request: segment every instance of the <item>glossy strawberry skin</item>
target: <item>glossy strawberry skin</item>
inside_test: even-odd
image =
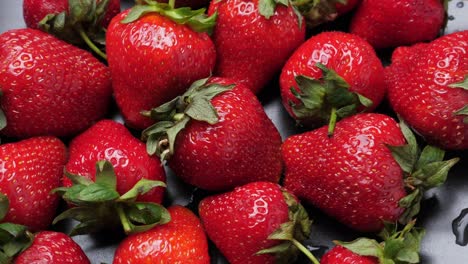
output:
[[[171,216],[171,221],[166,224],[157,226],[148,231],[131,235],[121,242],[116,250],[113,262],[113,264],[117,264],[132,263],[136,264],[151,263],[179,263],[210,264],[210,258],[208,252],[208,244],[207,239],[199,219],[188,209],[181,206],[173,206],[168,209]]]
[[[217,61],[216,72],[218,76],[230,78],[237,80],[246,85],[256,94],[265,86],[280,69],[290,55],[305,39],[305,22],[299,27],[299,19],[291,7],[277,5],[275,14],[268,19],[259,14],[258,7],[258,0],[251,1],[243,0],[229,0],[225,1],[211,1],[208,14],[218,13],[217,23],[213,34],[213,38],[217,51]]]
[[[117,191],[122,195],[131,189],[140,179],[144,178],[152,180],[159,180],[165,182],[165,172],[159,160],[155,157],[150,157],[146,152],[145,144],[132,136],[130,132],[121,124],[111,120],[102,120],[97,123],[77,137],[72,140],[69,146],[69,159],[66,165],[66,170],[71,173],[81,175],[89,178],[95,181],[96,162],[100,160],[107,160],[113,164],[117,179]],[[138,200],[148,202],[161,203],[164,195],[164,189],[159,187],[139,197]],[[63,186],[71,186],[71,181],[64,176],[63,181]]]
[[[388,96],[391,106],[400,116],[429,142],[446,149],[468,149],[468,125],[463,123],[464,115],[458,115],[454,113],[468,104],[468,91],[461,88],[448,87],[449,84],[461,82],[468,73],[468,31],[463,31],[442,37],[428,44],[420,44],[410,47],[402,47],[395,50],[392,57],[392,64],[386,68],[386,80],[388,87]]]
[[[27,226],[33,231],[46,229],[52,223],[59,201],[59,196],[50,193],[53,189],[60,186],[60,180],[67,157],[65,145],[58,139],[53,137],[36,137],[14,143],[4,144],[0,146],[0,191],[8,197],[10,203],[10,207],[8,213],[3,221]]]
[[[269,248],[279,244],[279,241],[269,240],[268,236],[274,231],[283,223],[288,222],[288,207],[279,185],[269,182],[255,182],[236,188],[230,192],[209,197],[202,200],[199,205],[199,214],[206,231],[209,237],[231,264],[242,263],[256,263],[260,264],[275,263],[275,256],[270,254],[258,255],[254,254],[263,249]]]
[[[341,15],[349,12],[355,8],[361,1],[362,0],[347,0],[345,5],[339,3],[337,4],[336,5],[336,9],[339,15]]]
[[[1,133],[9,137],[23,138],[35,136],[48,135],[63,137],[74,135],[89,127],[92,123],[101,118],[106,114],[111,97],[112,90],[109,69],[89,53],[57,39],[50,35],[37,30],[29,29],[9,30],[0,35],[0,85],[3,95],[0,101],[2,109],[5,113],[8,125]]]
[[[363,0],[353,17],[350,27],[350,32],[359,35],[370,43],[373,47],[378,48],[396,47],[431,40],[437,37],[444,21],[445,13],[442,1],[436,0],[385,0],[379,1],[367,0]]]
[[[311,203],[328,214],[354,229],[367,232],[379,231],[383,226],[383,221],[396,222],[403,211],[398,204],[399,200],[406,195],[402,177],[402,170],[392,156],[386,145],[403,145],[405,141],[397,123],[389,117],[379,114],[370,113],[356,115],[342,120],[337,123],[333,137],[329,138],[327,134],[327,126],[302,134],[292,136],[283,143],[282,154],[285,164],[285,187],[300,199]]]
[[[321,264],[377,264],[380,262],[375,257],[371,257],[361,256],[352,252],[349,250],[341,246],[336,246],[324,255],[321,259]]]
[[[79,245],[68,236],[63,233],[51,231],[45,231],[35,234],[35,236],[32,245],[23,252],[15,259],[14,263],[17,264],[45,263],[52,264],[63,264],[67,263],[80,264],[90,264],[89,260]]]
[[[68,11],[69,7],[69,0],[23,0],[23,16],[26,24],[28,28],[38,29],[38,24],[46,15],[51,14],[56,14],[60,13],[64,11]],[[102,22],[102,27],[107,27],[111,19],[120,12],[120,0],[110,0],[106,14]]]
[[[203,122],[193,120],[178,134],[175,145],[175,152],[169,161],[169,165],[177,175],[187,182],[203,189],[212,190],[227,190],[254,181],[267,181],[278,182],[282,169],[281,157],[279,152],[281,145],[281,138],[279,132],[265,113],[262,106],[255,96],[245,85],[237,84],[234,88],[215,97],[211,101],[218,113],[219,122],[213,125]],[[235,82],[224,78],[213,78],[210,82],[228,85]]]
[[[125,11],[112,20],[106,36],[108,61],[113,78],[113,85],[116,101],[127,124],[132,127],[139,129],[143,129],[153,124],[150,119],[142,116],[140,112],[158,106],[183,93],[196,80],[208,77],[214,67],[216,56],[214,45],[206,33],[196,33],[186,26],[177,24],[169,19],[154,13],[148,14],[134,22],[127,24],[120,23],[129,12]]]
[[[349,90],[360,94],[372,100],[373,104],[367,111],[371,111],[381,103],[385,93],[384,70],[382,64],[371,46],[365,41],[358,36],[342,32],[325,32],[310,38],[298,48],[288,60],[284,66],[280,78],[280,83],[282,102],[287,111],[293,118],[297,119],[292,110],[290,103],[299,104],[300,102],[290,91],[292,86],[299,92],[298,86],[295,80],[295,76],[303,75],[316,79],[322,78],[322,72],[315,64],[321,63],[345,79],[350,86]],[[307,123],[308,120],[300,120]]]

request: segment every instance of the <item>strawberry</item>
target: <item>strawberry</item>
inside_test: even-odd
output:
[[[230,192],[204,198],[199,205],[199,214],[208,236],[230,263],[287,263],[295,258],[295,254],[298,249],[305,252],[314,264],[319,262],[299,243],[309,236],[311,223],[305,210],[298,202],[296,198],[276,184],[269,182],[254,182],[236,188]]]
[[[445,181],[449,169],[457,162],[459,158],[443,161],[444,151],[428,145],[421,152],[417,146],[416,140],[410,129],[403,123],[398,124],[391,118],[381,114],[368,113],[351,116],[338,122],[333,136],[329,138],[327,126],[302,134],[292,136],[285,141],[282,147],[282,153],[285,164],[285,187],[300,198],[314,205],[353,229],[366,232],[374,232],[383,229],[383,221],[406,223],[419,212],[419,203],[425,190],[441,185]]]
[[[193,81],[208,76],[211,72],[214,66],[216,54],[214,46],[207,33],[195,31],[207,31],[212,26],[215,16],[205,18],[203,9],[192,11],[186,8],[172,9],[170,5],[147,1],[152,5],[139,5],[116,16],[111,22],[106,37],[108,59],[116,101],[127,124],[132,127],[142,130],[153,123],[150,119],[140,115],[140,112],[161,104],[184,92]]]
[[[207,190],[226,190],[254,181],[267,181],[278,182],[283,168],[279,151],[281,144],[281,138],[279,132],[265,113],[260,103],[252,92],[246,86],[224,78],[201,79],[194,83],[186,93],[159,107],[145,113],[159,122],[143,131],[143,136],[147,141],[147,148],[150,154],[157,154],[163,160],[168,160],[168,164],[176,174],[188,183]]]
[[[20,29],[8,31],[0,35],[0,85],[3,95],[0,101],[0,105],[9,124],[1,133],[7,136],[22,138],[43,135],[52,135],[62,137],[71,136],[82,131],[106,114],[112,93],[110,75],[108,68],[87,52],[72,46],[45,33],[32,29]]]
[[[446,149],[468,149],[468,31],[462,31],[442,37],[428,44],[419,44],[412,47],[402,47],[395,50],[392,57],[392,64],[386,68],[386,80],[388,87],[388,96],[391,106],[400,116],[429,142]]]
[[[369,0],[363,0],[353,17],[350,27],[350,32],[359,35],[370,43],[373,47],[377,49],[407,45],[430,40],[436,38],[444,22],[445,14],[444,7],[441,0],[406,0],[402,1],[386,0],[377,1]]]
[[[120,243],[115,252],[113,264],[134,263],[177,263],[210,264],[210,258],[208,252],[208,244],[206,236],[199,220],[191,211],[181,206],[176,205],[168,209],[172,220],[168,223],[154,228],[145,232],[132,235],[128,237]]]
[[[321,259],[321,264],[379,264],[378,259],[374,257],[367,256],[363,256],[353,252],[341,246],[336,246],[326,253]]]
[[[290,55],[305,39],[305,27],[302,22],[303,18],[287,1],[243,0],[236,0],[218,1],[212,0],[209,9],[209,14],[218,14],[218,18],[215,26],[213,38],[217,52],[217,63],[215,72],[217,76],[231,78],[244,84],[257,94],[272,78],[280,69]]]
[[[0,146],[0,192],[8,197],[10,209],[3,220],[5,222],[10,222],[27,226],[33,230],[42,230],[47,228],[51,224],[58,205],[59,199],[56,195],[50,194],[51,190],[60,185],[60,178],[63,172],[63,167],[66,161],[66,149],[64,144],[56,138],[50,137],[38,137],[28,139],[14,143],[5,144]]]
[[[371,111],[382,101],[385,92],[384,73],[383,67],[373,48],[365,41],[356,35],[340,32],[325,32],[312,37],[299,47],[289,59],[283,68],[280,78],[281,95],[283,104],[289,114],[299,122],[311,127],[317,127],[333,121],[336,117],[341,118],[354,114],[358,111]]]
[[[339,16],[344,14],[354,9],[358,4],[361,0],[328,0],[324,1],[308,0],[291,0],[292,4],[298,9],[300,13],[304,15],[307,25],[311,28],[315,27],[322,23],[329,22],[335,20]]]

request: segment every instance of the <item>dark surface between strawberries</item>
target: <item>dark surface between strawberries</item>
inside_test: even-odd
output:
[[[458,156],[462,159],[452,170],[445,185],[429,192],[422,205],[422,211],[419,217],[419,224],[426,228],[427,233],[422,242],[422,264],[468,264],[468,246],[456,245],[456,238],[452,230],[452,223],[468,205],[468,151],[459,151],[457,152],[448,152],[447,158]],[[333,246],[332,240],[340,240],[349,241],[363,235],[355,232],[323,214],[309,205],[305,205],[307,210],[314,221],[310,239],[305,242],[316,256],[320,256]],[[259,97],[268,115],[278,128],[283,138],[302,132],[288,115],[281,105],[276,78],[264,90]],[[73,238],[82,246],[92,263],[112,263],[115,248],[124,235],[105,233],[91,236],[78,236]],[[168,181],[169,191],[166,198],[166,204],[179,204],[187,206],[195,211],[201,198],[209,194],[186,185],[169,172]],[[22,16],[22,0],[0,1],[0,33],[10,29],[26,27]],[[468,13],[468,1],[451,0],[449,12],[449,29],[468,29],[468,24],[460,15]],[[212,257],[212,263],[226,263],[220,253],[212,246],[210,253]],[[69,222],[53,227],[53,229],[66,232],[73,223]],[[384,102],[376,111],[393,115]],[[346,28],[348,16],[338,20],[338,27]],[[380,55],[385,62],[392,51],[383,51]],[[464,242],[468,244],[468,228],[459,227],[459,230],[466,233]],[[458,221],[468,226],[468,209],[466,217]],[[132,1],[122,1],[122,7],[127,8],[131,5]],[[326,30],[333,29],[337,23],[333,27],[327,26],[320,28]],[[115,110],[114,119],[121,120]],[[299,263],[308,263],[303,258]]]

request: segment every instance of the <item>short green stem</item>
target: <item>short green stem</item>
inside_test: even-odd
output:
[[[176,7],[175,6],[175,0],[169,0],[168,5],[172,8]]]
[[[320,263],[314,255],[303,245],[298,241],[296,239],[292,239],[291,241],[302,253],[306,255],[313,264],[320,264]]]
[[[332,137],[334,133],[335,128],[337,120],[336,108],[334,107],[333,106],[330,115],[330,117],[328,129],[328,137]]]
[[[88,36],[82,28],[78,28],[78,31],[81,37],[90,48],[97,54],[105,60],[107,60],[107,55],[103,52],[90,40]]]
[[[124,228],[124,232],[127,234],[130,234],[132,231],[133,230],[132,225],[126,215],[121,205],[116,205],[116,207],[120,220],[121,223],[123,228]]]

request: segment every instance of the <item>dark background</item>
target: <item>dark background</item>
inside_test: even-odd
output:
[[[429,264],[468,264],[468,246],[461,246],[467,242],[460,237],[458,246],[453,230],[454,221],[458,216],[459,230],[466,240],[468,240],[468,209],[468,197],[468,151],[448,152],[447,158],[458,156],[462,159],[452,170],[445,185],[427,193],[418,222],[426,229],[427,233],[422,242],[422,263]],[[306,205],[310,217],[314,220],[311,237],[306,243],[316,256],[320,256],[327,250],[333,246],[332,240],[352,240],[364,234],[356,233],[324,215],[310,206]],[[79,236],[73,237],[84,249],[92,263],[112,263],[113,255],[116,246],[123,236],[119,234],[104,233],[91,236]],[[280,102],[278,88],[274,80],[259,97],[263,104],[267,113],[276,125],[284,139],[290,135],[301,132],[284,110]],[[208,193],[194,189],[180,182],[172,173],[168,171],[168,183],[170,191],[167,196],[167,204],[173,203],[185,205],[193,209],[197,208],[197,201]],[[0,33],[10,29],[25,27],[22,15],[22,0],[10,0],[0,2]],[[468,2],[452,0],[450,4],[448,26],[446,32],[468,29]],[[213,246],[211,250],[213,263],[225,262]],[[58,226],[54,229],[66,231],[73,224],[69,222]],[[122,7],[125,8],[131,5],[132,1],[122,1]],[[379,111],[389,113],[385,103],[379,109]],[[387,58],[391,51],[387,51],[379,55]],[[463,212],[467,214],[463,219],[459,217]],[[346,18],[341,20],[342,24],[346,24]]]

